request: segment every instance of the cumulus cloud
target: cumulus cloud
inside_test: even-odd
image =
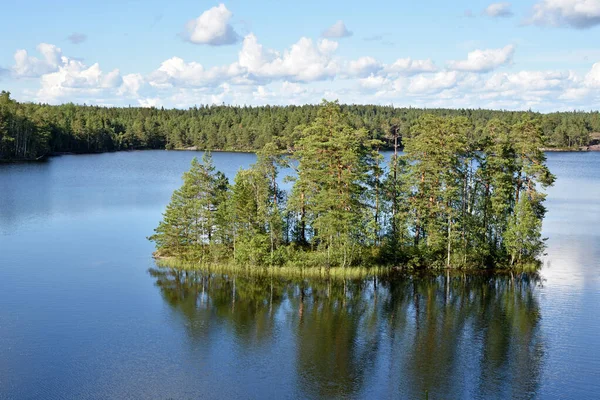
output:
[[[497,3],[492,3],[484,10],[484,14],[490,17],[497,18],[501,18],[501,17],[505,18],[513,16],[513,12],[511,10],[511,3],[505,2],[501,2]]]
[[[10,72],[15,76],[40,76],[40,88],[31,100],[53,103],[69,101],[92,104],[138,104],[144,106],[188,107],[199,104],[294,104],[317,103],[323,98],[337,98],[346,103],[393,104],[397,106],[435,107],[474,107],[549,110],[600,107],[600,61],[591,66],[587,73],[579,74],[569,71],[495,71],[497,67],[510,62],[514,48],[509,46],[499,49],[473,51],[463,60],[448,62],[448,69],[440,69],[429,59],[400,58],[390,64],[366,55],[355,59],[345,59],[337,55],[338,42],[328,39],[313,40],[303,37],[287,48],[280,51],[264,47],[252,33],[245,37],[237,57],[223,65],[204,65],[198,62],[175,57],[164,60],[154,71],[147,74],[131,73],[122,75],[118,69],[103,71],[98,63],[87,65],[82,61],[65,56],[55,45],[43,44],[37,47],[40,54],[36,58],[21,52]]]
[[[351,76],[362,77],[367,76],[376,72],[382,68],[382,64],[372,57],[367,56],[365,57],[360,57],[359,59],[350,61],[348,65],[348,74]]]
[[[600,62],[596,62],[592,67],[585,77],[585,84],[590,87],[596,88],[600,88]]]
[[[289,95],[294,96],[302,95],[308,93],[309,91],[301,85],[300,84],[287,81],[284,81],[281,86],[281,93],[285,95]]]
[[[495,92],[504,92],[529,91],[533,92],[542,91],[550,91],[563,89],[575,78],[570,72],[548,71],[521,71],[516,73],[498,73],[491,76],[485,84],[484,89]]]
[[[386,78],[382,76],[377,76],[372,74],[367,77],[359,80],[359,85],[363,88],[371,90],[378,90],[390,84],[390,81]]]
[[[586,29],[600,24],[600,1],[596,0],[543,0],[534,5],[531,15],[525,22],[527,24],[533,24],[541,26],[562,27],[570,27],[578,29]]]
[[[331,26],[325,30],[322,34],[323,37],[328,38],[341,38],[353,36],[353,32],[349,31],[342,20],[339,20]]]
[[[454,87],[458,82],[458,73],[455,71],[444,71],[429,75],[419,75],[414,77],[411,81],[408,87],[408,92],[415,94],[431,94],[440,92],[440,91]]]
[[[158,69],[149,75],[149,84],[158,88],[183,87],[217,86],[226,80],[239,76],[241,72],[237,63],[229,65],[206,68],[201,64],[196,62],[186,62],[182,59],[178,57],[173,57],[163,61]]]
[[[466,60],[457,60],[448,62],[448,67],[453,70],[483,73],[491,71],[507,63],[511,62],[515,49],[514,45],[508,45],[503,48],[497,49],[475,50],[469,53]]]
[[[584,87],[575,87],[571,88],[567,88],[559,95],[558,100],[579,100],[588,97],[591,92],[591,89]]]
[[[384,70],[390,74],[406,74],[408,75],[413,74],[434,72],[437,71],[437,68],[431,59],[421,60],[414,60],[410,58],[403,58],[397,59],[394,63],[385,66]]]
[[[150,108],[153,107],[158,107],[162,105],[163,103],[161,99],[157,97],[149,97],[145,98],[142,98],[138,99],[138,104],[142,107]]]
[[[68,36],[67,39],[73,44],[79,44],[85,42],[87,39],[87,35],[80,33],[75,32]]]
[[[89,67],[79,61],[67,59],[64,65],[60,66],[56,72],[48,73],[41,76],[41,87],[38,93],[38,98],[40,101],[52,103],[68,98],[77,97],[80,95],[100,94],[104,91],[110,89],[117,89],[123,83],[118,69],[105,73],[101,72],[98,62]]]
[[[44,74],[55,71],[66,62],[63,58],[61,49],[54,45],[45,43],[40,43],[37,47],[37,51],[42,55],[42,59],[32,56],[30,56],[26,50],[22,49],[16,51],[14,55],[15,63],[12,69],[14,73],[17,77],[38,77]]]
[[[332,56],[338,46],[337,42],[323,39],[315,44],[311,39],[303,37],[282,54],[276,51],[264,48],[258,41],[255,35],[249,34],[244,39],[242,48],[239,54],[239,65],[247,70],[248,74],[253,78],[286,79],[292,81],[302,81],[306,82],[333,78],[338,71],[338,66]]]
[[[230,23],[232,14],[223,3],[206,11],[197,18],[187,23],[184,35],[185,39],[196,44],[205,44],[213,46],[228,45],[238,42],[239,36],[235,31]]]
[[[148,76],[149,85],[159,89],[172,87],[189,88],[221,85],[224,82],[237,85],[258,84],[264,85],[274,80],[286,80],[292,82],[310,82],[334,78],[342,70],[333,56],[338,46],[337,42],[326,39],[322,39],[316,42],[308,38],[303,38],[282,52],[266,48],[260,43],[254,34],[249,34],[244,38],[242,47],[238,54],[238,60],[226,65],[215,66],[208,68],[198,62],[187,62],[179,57],[173,57],[162,62],[159,68]],[[352,64],[353,70],[357,74],[362,73],[372,67],[368,63],[375,60],[361,60]]]
[[[141,74],[137,73],[127,74],[122,77],[122,83],[117,92],[118,95],[122,95],[137,96],[140,90],[145,83],[145,79]]]

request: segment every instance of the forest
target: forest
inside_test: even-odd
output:
[[[11,99],[9,92],[1,91],[0,96],[0,161],[40,159],[58,153],[90,153],[142,149],[179,149],[194,148],[202,150],[243,151],[256,151],[273,142],[279,147],[293,150],[301,136],[302,130],[317,119],[319,105],[249,107],[218,105],[193,107],[186,110],[133,107],[107,107],[67,104],[55,106],[43,104],[21,103]],[[391,149],[396,139],[402,147],[404,138],[415,126],[423,115],[442,117],[465,117],[472,135],[480,139],[484,138],[488,122],[498,120],[510,126],[526,117],[539,121],[541,132],[541,146],[545,148],[575,150],[594,144],[598,137],[592,134],[600,132],[600,112],[570,112],[543,114],[531,112],[497,111],[478,109],[423,109],[370,105],[340,105],[341,110],[347,117],[347,123],[354,129],[365,129],[369,140],[380,140],[384,149]]]
[[[499,118],[491,118],[479,133],[467,117],[424,114],[415,119],[408,130],[392,129],[392,136],[383,140],[374,137],[368,129],[355,127],[354,115],[336,102],[323,101],[314,120],[295,133],[293,151],[275,141],[266,143],[257,154],[257,162],[248,169],[240,169],[232,182],[215,169],[209,152],[205,152],[202,161],[193,160],[189,171],[184,173],[182,186],[174,192],[162,220],[150,238],[156,245],[155,257],[200,265],[234,265],[248,267],[275,266],[289,268],[344,268],[356,266],[404,266],[410,268],[502,269],[534,267],[545,246],[540,232],[545,211],[543,189],[553,184],[554,177],[545,165],[542,122],[532,114],[524,113],[510,123]],[[291,191],[281,189],[279,173],[282,168],[292,169],[293,173],[284,179],[293,183]],[[391,144],[395,151],[386,164],[380,150]],[[399,136],[402,136],[403,154],[399,152]]]

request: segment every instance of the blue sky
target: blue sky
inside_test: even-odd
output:
[[[229,1],[224,3],[201,1],[105,1],[36,1],[4,3],[0,37],[0,88],[10,91],[17,100],[57,104],[68,102],[107,105],[130,105],[180,107],[216,103],[257,105],[318,103],[322,98],[337,99],[345,103],[393,104],[397,106],[531,109],[545,111],[600,108],[600,0],[531,0],[515,2],[467,1],[382,1],[376,2],[342,1]]]

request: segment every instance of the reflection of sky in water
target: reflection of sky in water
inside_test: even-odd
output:
[[[549,169],[557,176],[556,184],[548,190],[547,204],[548,212],[543,227],[543,235],[548,238],[547,255],[544,259],[543,275],[548,281],[548,285],[580,287],[585,284],[598,286],[600,246],[600,153],[549,153],[548,158]]]
[[[575,155],[570,153],[549,153],[548,158],[548,165],[550,169],[557,177],[555,185],[547,190],[548,196],[547,200],[548,214],[544,224],[544,233],[548,236],[555,234],[583,234],[587,236],[600,236],[600,153],[579,153]]]
[[[549,169],[558,177],[555,185],[548,189],[547,205],[548,211],[543,227],[543,234],[549,240],[541,276],[545,279],[544,286],[539,290],[544,322],[542,326],[549,340],[547,364],[540,397],[567,398],[590,398],[590,393],[584,389],[591,380],[597,381],[600,371],[600,346],[598,335],[600,319],[600,153],[549,153],[548,158]],[[565,358],[577,359],[577,364],[565,363]],[[564,395],[566,384],[571,388],[569,397]]]

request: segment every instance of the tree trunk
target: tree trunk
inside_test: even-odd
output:
[[[446,267],[450,269],[451,251],[451,229],[452,223],[451,219],[451,215],[449,212],[448,217],[448,233],[447,242],[448,240],[447,247],[447,256]]]

